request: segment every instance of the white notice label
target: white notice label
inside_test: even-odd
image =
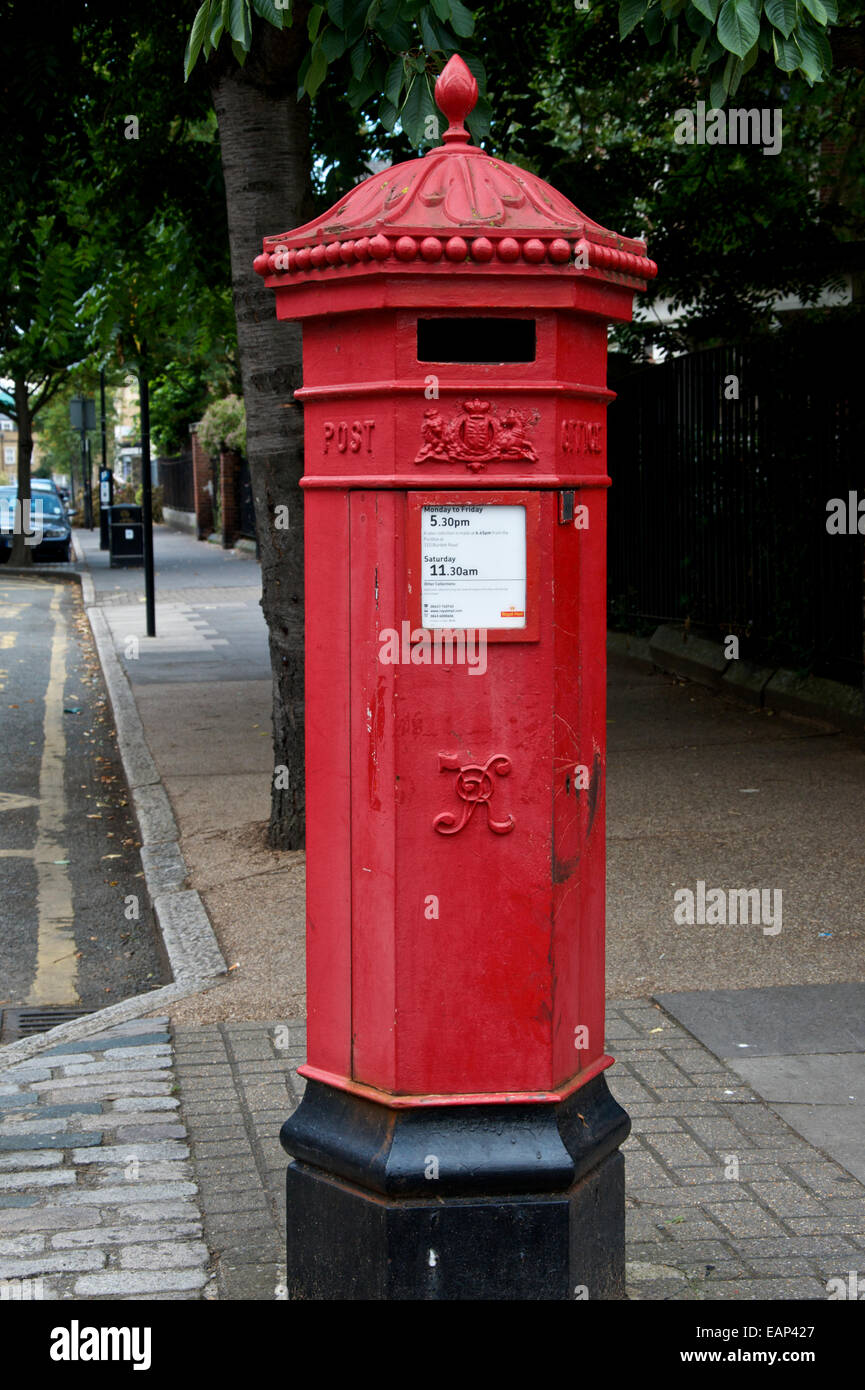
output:
[[[422,582],[422,625],[427,628],[518,629],[526,627],[526,511],[523,505],[442,505],[423,506],[421,528]]]

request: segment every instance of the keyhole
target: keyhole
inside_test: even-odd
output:
[[[566,794],[570,794],[570,776],[569,773],[566,777]]]

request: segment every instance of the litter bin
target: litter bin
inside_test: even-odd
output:
[[[110,567],[134,567],[143,565],[144,560],[142,510],[139,505],[119,504],[110,507],[109,528],[109,543]]]

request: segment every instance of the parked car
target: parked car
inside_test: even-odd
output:
[[[38,492],[48,492],[60,497],[60,492],[53,480],[36,476],[31,476],[31,496]]]
[[[33,548],[33,560],[69,562],[71,547],[71,528],[64,506],[52,483],[49,489],[41,486],[33,489],[30,504],[30,531],[41,531],[41,540]],[[0,563],[8,561],[12,548],[18,497],[17,486],[0,487]],[[32,483],[48,481],[33,479]]]

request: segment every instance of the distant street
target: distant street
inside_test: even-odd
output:
[[[77,585],[49,579],[11,576],[0,571],[0,742],[4,751],[0,772],[0,1006],[62,1005],[96,1008],[163,983],[137,849],[136,833],[113,737],[111,717]]]

